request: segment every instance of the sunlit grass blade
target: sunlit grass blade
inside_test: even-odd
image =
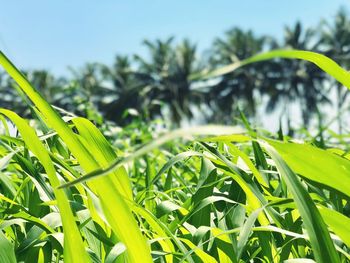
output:
[[[76,224],[75,219],[70,207],[68,200],[63,191],[56,190],[59,183],[54,166],[46,149],[35,133],[34,129],[29,126],[24,119],[21,118],[16,114],[8,110],[0,109],[0,113],[7,117],[15,124],[28,148],[31,151],[37,156],[47,173],[51,184],[54,189],[55,196],[60,210],[65,236],[65,253],[64,257],[66,262],[90,262],[90,259],[85,250],[82,239]]]
[[[234,71],[239,68],[252,63],[268,60],[276,58],[295,59],[305,60],[313,63],[330,75],[345,86],[350,89],[350,73],[341,67],[335,62],[331,59],[321,54],[315,52],[299,50],[275,50],[260,54],[254,56],[230,65],[214,70],[215,71],[205,73],[200,76],[193,76],[193,78],[208,78],[217,77]]]
[[[292,170],[308,179],[322,184],[328,187],[331,187],[349,196],[350,194],[350,161],[333,153],[315,147],[310,145],[297,143],[290,143],[268,140],[269,144],[273,146],[279,153]]]
[[[281,176],[286,182],[288,189],[291,193],[299,211],[309,237],[315,258],[320,263],[334,262],[335,263],[340,261],[326,225],[310,196],[296,175],[289,167],[274,148],[268,144],[263,142],[263,146],[274,161],[279,172],[280,172]]]
[[[193,250],[193,251],[202,261],[203,262],[213,263],[217,263],[217,260],[213,257],[198,247],[195,246],[191,241],[187,239],[181,238],[181,242],[185,243],[189,248]],[[182,260],[181,262],[183,262]]]
[[[350,247],[350,218],[336,211],[323,206],[318,206],[320,212],[326,224],[333,230],[336,235],[338,235],[347,246]]]
[[[131,262],[151,262],[152,260],[149,247],[141,233],[133,216],[128,206],[123,199],[120,193],[117,192],[112,181],[108,177],[96,181],[93,185],[100,197],[103,209],[107,219],[112,228],[127,248],[127,254]],[[95,159],[79,140],[76,135],[51,106],[31,85],[28,81],[12,63],[8,60],[4,54],[0,52],[0,63],[9,74],[17,83],[21,89],[37,108],[44,118],[47,124],[56,131],[79,162],[83,169],[88,173],[101,168]]]
[[[117,156],[113,149],[106,139],[101,133],[89,120],[82,118],[75,118],[72,120],[81,137],[80,138],[85,147],[89,150],[101,167],[109,167],[110,163],[117,159]],[[132,199],[132,193],[131,184],[126,171],[122,165],[119,169],[114,172],[114,176],[110,176],[112,181],[115,185],[119,192],[123,194],[127,199]]]

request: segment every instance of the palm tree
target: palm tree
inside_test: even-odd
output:
[[[175,55],[174,59],[171,65],[169,77],[167,82],[168,86],[164,93],[164,101],[167,102],[170,109],[172,119],[178,123],[182,118],[193,118],[193,107],[199,105],[201,96],[202,94],[198,91],[194,90],[192,87],[191,75],[198,73],[200,70],[200,66],[198,63],[196,55],[196,45],[192,44],[189,40],[185,39],[180,44],[176,46],[174,51]]]
[[[330,100],[326,97],[327,93],[324,87],[325,74],[312,64],[299,60],[284,60],[279,62],[280,67],[275,67],[274,75],[278,76],[279,81],[272,85],[267,93],[269,96],[269,101],[267,105],[267,110],[270,111],[275,110],[277,105],[283,105],[283,112],[287,115],[287,119],[290,119],[290,112],[289,108],[291,103],[296,101],[299,103],[302,116],[303,123],[306,128],[309,124],[311,119],[318,111],[318,105],[321,103],[330,103]],[[314,31],[310,29],[303,30],[300,22],[298,22],[292,27],[285,27],[285,36],[283,41],[281,47],[289,49],[310,50],[317,51],[320,43],[315,37]]]
[[[325,54],[338,62],[342,66],[346,68],[350,68],[350,21],[348,17],[347,11],[342,7],[338,12],[333,23],[330,23],[326,21],[323,21],[322,43],[325,50]],[[346,100],[349,93],[347,89],[343,88],[341,84],[333,80],[332,86],[336,88],[337,100],[336,104],[338,116],[338,127],[340,134],[342,131],[342,123],[341,114],[343,105]]]
[[[30,112],[28,107],[24,104],[22,100],[26,98],[19,89],[15,89],[11,86],[17,87],[13,80],[7,76],[0,72],[0,95],[1,107],[12,109],[21,115],[27,117]],[[44,70],[34,70],[30,71],[25,71],[23,72],[26,76],[31,84],[43,94],[43,95],[49,102],[54,103],[54,97],[59,90],[61,84],[48,71]],[[18,92],[23,95],[18,97]]]
[[[102,71],[105,79],[111,83],[111,91],[108,97],[105,98],[105,102],[104,111],[106,118],[115,121],[120,124],[124,124],[130,122],[130,116],[126,116],[128,112],[134,112],[134,110],[144,119],[149,119],[149,112],[158,111],[160,106],[150,101],[150,97],[147,93],[149,90],[142,80],[144,80],[144,75],[132,69],[130,58],[127,56],[116,56],[114,64],[112,68],[105,66]]]
[[[56,84],[56,80],[53,75],[51,75],[48,71],[44,70],[32,70],[34,71],[30,71],[26,74],[29,81],[45,98],[47,100],[52,103],[54,102],[54,98],[56,93],[58,90],[61,83]]]
[[[183,119],[192,117],[192,111],[191,106],[199,103],[198,93],[191,89],[191,85],[190,76],[200,70],[196,57],[196,46],[185,40],[174,48],[172,44],[174,38],[169,38],[165,41],[157,40],[155,42],[145,41],[144,43],[148,49],[149,53],[149,61],[139,56],[134,56],[139,65],[139,72],[145,85],[150,87],[149,95],[151,99],[160,101],[166,105],[166,110],[173,121],[177,124]],[[162,112],[156,112],[157,115]]]
[[[258,77],[257,65],[251,65],[243,69],[239,69],[222,77],[219,82],[210,89],[207,102],[214,112],[210,120],[220,120],[226,122],[232,122],[232,117],[235,111],[235,107],[239,105],[248,116],[254,116],[256,111],[256,96],[260,91],[256,87],[262,85],[261,81]],[[264,50],[268,42],[268,38],[264,36],[260,37],[256,37],[251,30],[245,31],[238,28],[234,28],[226,32],[225,38],[218,38],[214,41],[213,48],[213,53],[209,61],[213,67],[217,67],[226,65],[240,61]]]
[[[77,70],[70,68],[73,75],[71,82],[65,87],[65,94],[71,98],[67,98],[64,102],[65,105],[72,103],[75,108],[75,112],[81,114],[94,121],[98,123],[102,123],[102,117],[99,111],[101,104],[100,104],[109,93],[109,89],[104,85],[103,81],[103,76],[101,72],[101,65],[97,63],[87,63],[81,70]],[[73,98],[73,101],[70,99]]]

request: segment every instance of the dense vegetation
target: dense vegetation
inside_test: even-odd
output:
[[[198,81],[195,77],[198,73],[234,63],[258,53],[274,49],[291,49],[310,50],[327,55],[346,68],[350,65],[349,51],[350,21],[345,9],[341,9],[334,20],[320,22],[316,29],[303,27],[301,23],[286,27],[284,37],[278,40],[266,35],[257,36],[253,31],[233,28],[220,37],[214,40],[212,46],[200,55],[195,44],[188,40],[177,42],[172,38],[164,40],[144,41],[144,46],[147,53],[143,56],[138,55],[130,56],[117,55],[113,66],[97,63],[90,63],[79,69],[71,69],[71,76],[57,78],[45,70],[33,70],[25,72],[28,79],[44,96],[52,104],[81,116],[85,116],[98,123],[103,123],[102,118],[113,121],[120,125],[125,125],[138,118],[146,121],[162,117],[167,120],[171,118],[176,127],[183,120],[193,120],[197,123],[216,122],[231,124],[238,115],[236,110],[238,106],[251,121],[259,120],[257,112],[266,110],[267,114],[274,112],[287,120],[293,115],[297,115],[305,127],[318,125],[320,117],[329,112],[324,106],[332,106],[335,114],[339,115],[338,125],[341,131],[341,117],[348,92],[313,65],[302,61],[268,61],[250,65],[245,68],[209,81]],[[0,103],[3,107],[14,110],[23,116],[28,116],[29,112],[15,90],[11,88],[13,81],[4,73],[0,74]],[[300,111],[294,112],[291,108],[292,104],[296,104]],[[292,136],[292,126],[288,132]]]

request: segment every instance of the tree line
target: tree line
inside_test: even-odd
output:
[[[52,104],[73,113],[86,116],[98,123],[107,120],[113,121],[120,125],[124,125],[136,118],[148,121],[160,117],[169,119],[177,126],[182,120],[195,118],[196,112],[201,114],[202,121],[211,122],[231,123],[237,114],[238,106],[250,119],[255,117],[258,107],[263,107],[267,114],[280,109],[289,120],[291,103],[298,103],[305,128],[315,116],[321,115],[320,106],[331,105],[339,112],[339,128],[341,129],[341,112],[348,95],[347,90],[332,80],[310,63],[294,60],[268,61],[248,66],[217,78],[204,81],[193,80],[193,76],[205,70],[212,70],[241,60],[261,52],[276,49],[295,49],[315,51],[327,55],[347,69],[350,65],[350,20],[346,11],[342,8],[331,21],[322,20],[316,28],[306,28],[299,22],[285,28],[284,37],[280,39],[265,35],[256,35],[252,30],[245,30],[235,27],[229,30],[222,36],[215,39],[209,50],[200,55],[195,44],[186,39],[178,43],[172,37],[164,40],[144,41],[143,45],[147,48],[147,56],[134,55],[130,56],[117,55],[112,66],[96,63],[88,63],[81,70],[71,69],[71,77],[58,78],[44,70],[33,70],[25,72],[29,80],[44,96]],[[30,112],[23,104],[23,98],[9,86],[15,85],[7,75],[0,72],[0,107],[12,109],[23,116]],[[335,99],[328,95],[332,92],[336,94]],[[267,103],[262,103],[264,98]]]

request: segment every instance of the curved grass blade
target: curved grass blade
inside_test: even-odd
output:
[[[238,147],[231,143],[227,143],[227,144],[230,148],[231,151],[236,155],[242,158],[242,159],[249,168],[259,183],[261,185],[267,188],[268,186],[268,184],[250,159],[245,153],[238,149]]]
[[[249,212],[251,213],[254,211],[259,209],[267,203],[267,202],[263,194],[259,191],[251,184],[247,183],[244,179],[244,175],[242,171],[216,149],[205,143],[201,143],[203,147],[213,154],[220,160],[225,164],[228,170],[227,171],[223,170],[227,175],[231,176],[233,180],[235,180],[245,193],[247,197],[247,207]],[[270,223],[268,219],[264,213],[262,213],[258,216],[259,222],[263,225],[267,225]],[[274,220],[278,223],[278,221],[274,216]],[[272,212],[270,216],[273,216]]]
[[[55,189],[59,185],[59,181],[56,175],[56,172],[47,150],[37,136],[33,128],[28,125],[26,121],[13,112],[8,110],[0,109],[0,113],[9,118],[16,126],[28,148],[28,149],[34,153],[43,165],[48,176],[51,184],[54,189],[54,193],[60,210],[64,231],[64,245],[65,243],[64,258],[65,262],[90,262],[90,259],[86,251],[79,231],[75,222],[75,219],[70,207],[68,200],[64,192]]]
[[[128,259],[132,262],[152,262],[152,259],[149,246],[141,233],[129,207],[124,200],[122,195],[117,191],[111,178],[105,177],[89,185],[96,191],[99,196],[104,213],[111,227],[127,248]],[[1,51],[0,53],[0,63],[9,74],[16,82],[20,88],[33,103],[41,114],[48,125],[53,128],[65,143],[69,149],[76,158],[83,169],[88,173],[101,168],[101,167],[94,157],[79,140],[77,136],[52,107],[31,85],[23,75],[10,61]]]
[[[268,60],[276,58],[295,59],[305,60],[315,64],[321,69],[333,77],[349,89],[350,89],[350,73],[341,67],[333,60],[321,54],[315,52],[299,50],[274,50],[272,51],[256,55],[249,58],[232,64],[218,69],[206,74],[202,74],[202,76],[194,76],[191,78],[208,78],[217,77],[234,71],[239,68],[252,63]]]
[[[108,167],[110,163],[117,159],[117,156],[113,149],[106,139],[102,134],[88,119],[82,118],[77,117],[72,120],[81,137],[80,138],[82,142],[85,146],[93,155],[98,163],[103,167]],[[113,174],[115,176],[111,176],[111,180],[115,185],[119,192],[123,194],[127,199],[132,199],[132,193],[131,184],[128,175],[124,166],[120,166],[119,169],[115,170]]]
[[[169,252],[174,253],[175,251],[174,245],[172,244],[171,239],[175,243],[180,251],[185,255],[188,251],[184,245],[177,238],[157,217],[150,212],[134,202],[130,204],[132,206],[132,210],[137,214],[145,219],[146,221],[151,227],[157,236],[164,239],[163,243],[166,243],[166,248],[163,244],[162,248],[163,248],[165,252]],[[173,259],[171,255],[167,255],[166,257],[165,255],[166,261],[169,258]],[[195,262],[191,259],[193,258],[188,258],[188,262],[192,263]],[[171,240],[167,239],[168,236]]]
[[[319,205],[318,208],[323,218],[326,223],[335,234],[338,235],[347,246],[350,247],[350,218],[334,210],[327,208],[323,206]]]
[[[266,141],[275,148],[292,170],[306,178],[337,190],[350,197],[350,161],[340,156],[324,150],[306,144],[288,143],[271,140]]]
[[[213,257],[211,256],[195,245],[189,240],[184,238],[179,238],[179,240],[180,240],[188,246],[202,261],[202,262],[211,263],[217,263],[217,260]]]
[[[243,250],[248,240],[249,236],[252,231],[252,229],[257,218],[262,209],[263,208],[260,208],[251,213],[249,216],[241,229],[238,239],[237,248],[237,262],[239,262],[240,261]]]
[[[326,225],[323,220],[319,211],[306,190],[301,183],[297,176],[289,167],[274,148],[265,142],[260,142],[274,161],[276,166],[286,183],[288,188],[291,193],[299,211],[308,234],[316,261],[322,263],[334,262],[335,263],[340,262],[340,260]]]

